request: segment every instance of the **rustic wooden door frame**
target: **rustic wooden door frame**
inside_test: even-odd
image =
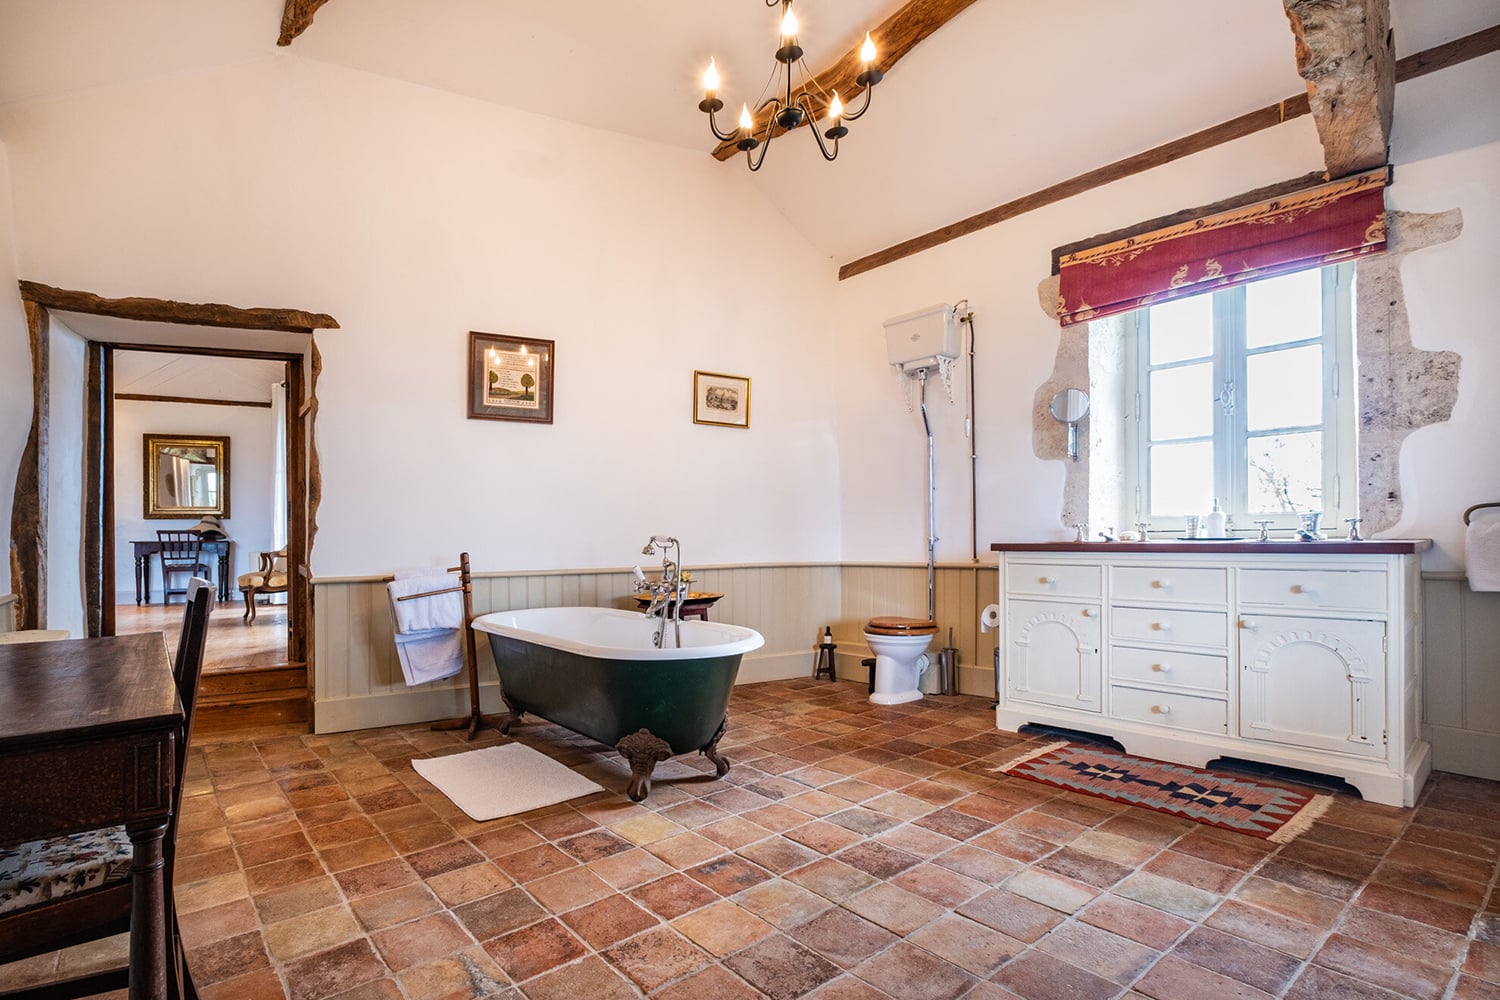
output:
[[[290,621],[299,625],[289,635],[288,660],[307,664],[309,693],[314,679],[310,659],[313,623],[309,563],[316,525],[320,477],[312,436],[319,355],[311,335],[318,329],[338,329],[338,323],[330,316],[297,310],[251,309],[144,298],[110,299],[21,280],[20,288],[27,319],[33,370],[33,410],[31,426],[17,476],[11,528],[12,589],[17,593],[17,628],[46,627],[49,429],[50,312],[54,310],[127,319],[237,330],[307,334],[307,349],[300,353],[211,345],[156,345],[111,341],[89,341],[86,352],[85,397],[84,595],[86,628],[91,636],[113,632],[113,578],[113,353],[126,350],[277,360],[287,363],[287,470]]]

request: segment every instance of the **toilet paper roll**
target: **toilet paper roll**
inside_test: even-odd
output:
[[[996,629],[1000,626],[1001,610],[999,604],[990,604],[984,608],[980,616],[981,626],[981,632],[987,632]]]

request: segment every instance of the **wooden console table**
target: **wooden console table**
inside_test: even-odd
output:
[[[135,571],[136,605],[147,604],[151,604],[151,566],[152,556],[160,552],[160,542],[155,540],[129,542],[133,549]],[[218,602],[230,601],[230,567],[233,543],[230,538],[214,540],[205,539],[202,543],[202,553],[217,555],[217,568]]]
[[[129,993],[131,1000],[167,996],[167,903],[163,866],[163,841],[173,801],[174,747],[184,719],[161,632],[121,636],[0,646],[0,760],[6,779],[0,783],[0,844],[10,845],[124,823],[133,845]]]

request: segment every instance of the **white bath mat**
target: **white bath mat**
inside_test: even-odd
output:
[[[412,759],[416,771],[441,791],[474,820],[482,821],[520,813],[603,790],[602,786],[523,744],[511,743],[442,757]]]

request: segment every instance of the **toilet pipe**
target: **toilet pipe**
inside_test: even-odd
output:
[[[928,513],[929,529],[927,551],[927,621],[935,621],[935,547],[938,539],[936,533],[936,509],[935,444],[925,402],[928,370],[924,368],[918,371],[920,390],[920,409],[928,444]]]
[[[968,364],[968,391],[966,421],[966,429],[969,442],[970,522],[971,563],[978,563],[977,534],[977,433],[975,415],[975,334],[972,310],[968,309],[968,301],[963,299],[961,306],[966,310],[960,320],[968,327],[969,335]]]

